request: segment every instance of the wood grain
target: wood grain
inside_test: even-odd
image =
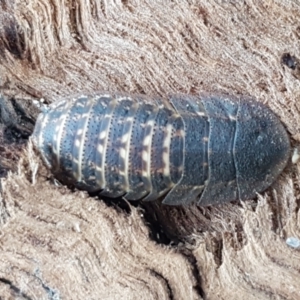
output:
[[[3,180],[0,210],[0,299],[260,299],[300,299],[300,251],[286,246],[287,237],[300,237],[299,188],[299,164],[290,165],[271,188],[255,200],[206,208],[193,207],[175,208],[162,208],[158,202],[145,207],[127,206],[127,212],[79,192],[72,192],[64,187],[57,186],[31,147],[22,145],[19,164],[11,159],[12,172]],[[293,146],[299,146],[299,100],[300,15],[299,1],[171,1],[129,0],[125,1],[79,0],[64,1],[60,0],[1,0],[0,5],[0,88],[6,99],[35,99],[50,103],[73,93],[103,91],[134,93],[165,97],[176,92],[196,94],[202,91],[249,95],[268,105],[281,119],[291,136]],[[154,239],[153,232],[170,237],[174,242],[168,245],[159,243],[160,235]]]

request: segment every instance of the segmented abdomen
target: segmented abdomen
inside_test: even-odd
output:
[[[63,182],[72,184],[79,188],[113,198],[122,196],[129,200],[138,200],[151,201],[165,195],[163,203],[172,205],[187,204],[196,200],[200,205],[205,205],[239,199],[244,200],[267,188],[283,170],[289,156],[290,144],[286,131],[275,115],[264,106],[253,100],[222,96],[201,96],[197,97],[185,96],[171,97],[169,102],[158,99],[150,99],[139,97],[102,95],[95,97],[80,97],[73,100],[60,102],[51,106],[48,111],[39,116],[33,136],[34,143],[41,153],[44,159],[56,177]]]

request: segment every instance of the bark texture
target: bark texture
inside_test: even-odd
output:
[[[290,237],[300,238],[299,164],[290,164],[274,185],[255,200],[206,208],[196,207],[178,208],[161,206],[158,202],[140,206],[126,204],[126,210],[93,198],[82,192],[73,192],[55,182],[26,140],[32,129],[37,112],[31,104],[35,102],[50,103],[68,95],[101,91],[117,91],[166,97],[171,93],[219,92],[252,96],[267,104],[281,119],[290,134],[293,145],[298,147],[300,139],[300,21],[300,1],[223,1],[105,0],[0,0],[0,67],[1,109],[0,162],[1,168],[0,235],[0,299],[300,299],[300,250],[287,246],[286,239]],[[161,243],[169,240],[165,236],[171,239],[171,244]]]

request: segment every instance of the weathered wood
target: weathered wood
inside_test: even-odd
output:
[[[31,147],[25,148],[25,139],[31,129],[31,119],[35,118],[36,112],[19,99],[42,99],[49,103],[73,93],[100,91],[117,91],[165,97],[176,92],[196,94],[202,91],[250,95],[265,103],[280,117],[290,134],[294,145],[300,141],[298,100],[299,94],[300,5],[295,1],[252,2],[202,1],[103,1],[97,0],[51,1],[47,0],[15,1],[1,0],[0,5],[0,78],[1,93],[12,102],[1,102],[2,131],[10,134],[0,139],[3,148],[0,165],[6,157],[4,176],[9,168],[13,171],[3,180],[0,210],[0,297],[26,299],[222,299],[299,299],[300,265],[299,250],[288,247],[284,241],[289,237],[300,238],[299,221],[299,165],[290,165],[273,186],[255,200],[205,208],[190,207],[180,208],[162,206],[158,203],[136,208],[125,203],[127,211],[94,199],[81,192],[72,192],[64,187],[57,186]],[[180,244],[162,245],[153,239],[161,241],[166,234]],[[150,221],[151,227],[158,226],[151,232],[147,225]],[[160,230],[159,236],[152,235]]]

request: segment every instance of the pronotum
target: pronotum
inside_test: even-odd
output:
[[[171,97],[167,100],[146,98],[141,96],[130,96],[107,94],[101,94],[97,96],[83,96],[55,103],[39,116],[32,138],[35,146],[40,152],[46,164],[60,181],[90,192],[97,192],[101,195],[113,198],[122,197],[128,200],[138,200],[151,201],[163,196],[163,203],[171,205],[184,205],[195,202],[202,206],[236,200],[250,199],[270,186],[286,166],[290,153],[290,142],[286,130],[272,111],[262,104],[250,98],[242,97],[204,94],[197,96],[180,95]]]

